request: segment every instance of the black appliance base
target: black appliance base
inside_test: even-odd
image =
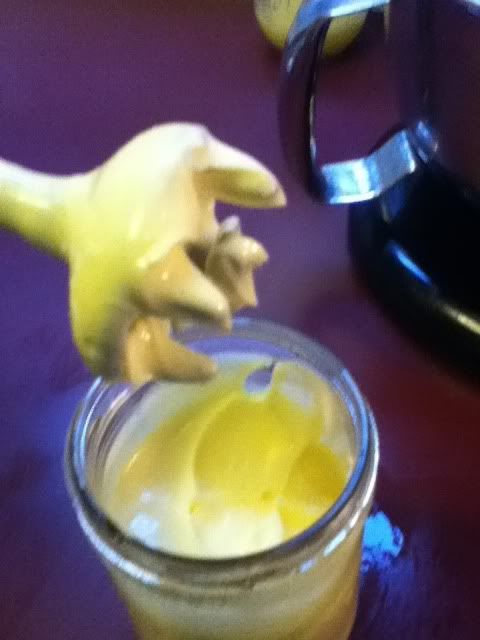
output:
[[[349,245],[354,264],[361,277],[401,324],[431,349],[475,377],[480,376],[480,205],[430,167],[423,167],[421,171],[407,178],[376,200],[351,206],[349,214]]]

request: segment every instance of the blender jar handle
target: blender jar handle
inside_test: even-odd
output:
[[[373,199],[404,177],[414,172],[418,165],[417,156],[411,144],[409,131],[405,130],[398,132],[372,153],[364,158],[326,164],[318,164],[317,145],[313,131],[318,75],[323,63],[322,54],[325,38],[332,19],[361,12],[388,4],[390,0],[305,0],[300,7],[287,39],[283,57],[279,101],[279,121],[281,141],[287,161],[293,173],[313,195],[325,204],[345,204]]]

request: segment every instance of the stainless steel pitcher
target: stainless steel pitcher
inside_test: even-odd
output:
[[[293,172],[321,202],[333,204],[359,202],[377,197],[407,175],[414,173],[422,162],[443,169],[458,185],[462,191],[480,198],[480,0],[390,0],[390,19],[389,38],[394,64],[394,73],[402,119],[398,132],[367,157],[337,163],[321,164],[322,142],[314,139],[313,130],[316,97],[315,91],[322,68],[321,52],[330,21],[334,18],[355,13],[388,4],[388,0],[305,0],[290,31],[284,53],[279,109],[280,131],[286,157]]]

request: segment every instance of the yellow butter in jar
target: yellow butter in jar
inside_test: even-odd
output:
[[[262,321],[239,319],[229,335],[188,331],[181,338],[188,346],[213,358],[218,366],[216,377],[201,385],[164,382],[137,387],[97,382],[81,405],[71,429],[66,450],[67,480],[80,524],[105,565],[129,610],[138,638],[148,640],[347,640],[356,614],[364,524],[372,503],[378,463],[378,441],[374,419],[358,388],[341,363],[320,345],[290,330]],[[263,372],[272,370],[266,383]]]

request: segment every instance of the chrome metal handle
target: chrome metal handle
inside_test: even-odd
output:
[[[465,5],[470,12],[474,15],[480,15],[480,0],[459,0],[461,4]]]
[[[367,157],[341,162],[319,165],[317,144],[313,132],[318,74],[322,64],[321,55],[328,28],[333,18],[350,15],[388,4],[389,0],[305,0],[299,10],[288,36],[283,58],[279,100],[279,123],[281,140],[286,158],[291,170],[307,189],[325,204],[341,204],[368,200],[376,197],[407,175],[413,173],[419,164],[410,141],[410,134],[405,130],[399,132]]]

